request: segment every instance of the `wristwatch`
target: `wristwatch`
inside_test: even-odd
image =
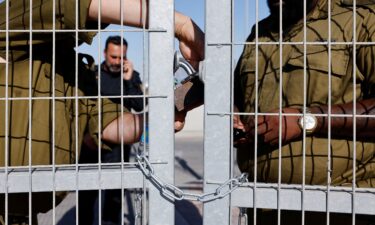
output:
[[[311,134],[314,132],[317,126],[317,120],[316,116],[313,115],[310,110],[306,109],[306,111],[305,115],[303,115],[298,119],[298,123],[300,127],[303,131],[304,128],[306,130],[306,134],[310,135]],[[303,112],[301,109],[301,113]]]

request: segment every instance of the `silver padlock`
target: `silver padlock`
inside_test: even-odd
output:
[[[176,86],[179,86],[191,80],[196,77],[200,77],[198,78],[203,82],[204,82],[203,77],[203,69],[204,61],[199,62],[199,70],[197,71],[191,66],[189,62],[185,60],[185,59],[181,54],[180,52],[176,51],[174,55],[174,74],[176,74],[177,70],[181,68],[187,73],[187,77],[178,81]]]

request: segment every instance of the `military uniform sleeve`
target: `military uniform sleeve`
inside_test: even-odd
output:
[[[65,11],[65,15],[64,19],[65,21],[65,25],[67,29],[75,29],[76,27],[76,0],[65,0],[65,5],[64,3]],[[78,28],[81,29],[87,28],[86,27],[88,11],[91,1],[92,0],[81,0],[79,1],[78,2],[78,12],[79,14],[77,19],[78,23]]]
[[[130,81],[125,81],[124,84],[124,95],[143,95],[143,90],[142,92],[141,85],[142,83],[140,79],[139,74],[136,70],[135,72],[134,70],[132,78]],[[124,104],[127,108],[131,108],[138,112],[142,111],[144,102],[143,103],[143,98],[126,98],[125,96],[124,100]]]
[[[356,65],[359,71],[357,73],[357,77],[363,78],[363,84],[362,89],[364,93],[364,98],[371,98],[375,97],[375,44],[357,44],[357,54]],[[363,42],[367,43],[371,42],[375,42],[375,4],[363,10],[359,10],[358,15],[364,17],[362,27],[358,27],[359,30],[357,40],[359,42]]]
[[[243,108],[244,102],[244,94],[241,68],[245,65],[243,65],[243,60],[250,55],[250,50],[249,45],[245,45],[242,53],[239,59],[234,72],[234,104],[240,111],[240,112],[244,111],[244,106]],[[255,31],[255,26],[253,26],[250,34],[245,41],[250,42],[254,39]]]
[[[99,108],[98,104],[95,104],[90,113],[89,120],[88,131],[90,135],[95,141],[97,143],[98,143],[99,133],[99,128],[100,128],[102,132],[108,124],[109,125],[114,119],[121,118],[121,105],[114,103],[108,99],[104,99],[101,101],[101,105]],[[102,143],[102,149],[105,149],[110,150],[111,148],[103,142]],[[125,109],[123,109],[123,112],[129,112]],[[99,112],[101,115],[100,121],[99,118]],[[126,129],[126,127],[123,128]],[[100,123],[100,127],[99,126]]]
[[[88,22],[87,19],[89,7],[91,3],[91,0],[82,0],[78,1],[78,12],[79,14],[77,19],[76,16],[76,0],[65,0],[64,3],[64,8],[65,8],[64,12],[64,16],[65,28],[68,29],[89,29],[91,28],[96,29],[99,25],[95,22]],[[79,32],[79,39],[89,44],[91,44],[93,38],[96,34],[96,32]],[[76,27],[76,20],[78,21],[78,25]],[[100,28],[105,28],[106,25],[104,25]]]
[[[52,27],[56,30],[62,30],[67,29],[71,30],[80,29],[89,29],[93,28],[97,29],[98,25],[97,22],[91,22],[87,21],[88,10],[91,2],[91,0],[54,0],[33,0],[32,19],[32,28],[34,29],[47,30],[44,32],[33,35],[32,44],[44,44],[52,41]],[[11,1],[9,9],[9,20],[7,21],[4,13],[1,12],[5,12],[5,2],[0,3],[0,24],[0,29],[5,29],[7,23],[9,26],[9,30],[26,30],[30,28],[30,13],[29,4],[22,1]],[[13,48],[22,49],[30,44],[28,33],[22,32],[10,32],[9,35],[9,41],[8,43],[11,50]],[[90,44],[96,32],[91,32],[79,31],[79,40]],[[6,32],[0,32],[0,56],[4,57],[5,53],[6,39]],[[58,40],[62,40],[65,38],[75,37],[75,32],[69,33],[58,33],[57,38]],[[55,15],[53,15],[53,8],[55,5]],[[76,16],[76,10],[79,13]],[[78,22],[76,27],[76,18]],[[75,9],[78,5],[78,10]]]
[[[241,113],[243,110],[243,95],[241,85],[241,79],[240,69],[243,55],[241,55],[234,72],[234,104],[240,111]]]

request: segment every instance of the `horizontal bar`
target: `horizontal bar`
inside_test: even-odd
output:
[[[60,33],[66,33],[85,32],[99,32],[103,33],[116,32],[137,32],[141,33],[146,32],[152,33],[150,32],[168,32],[164,29],[144,29],[138,28],[140,29],[76,29],[78,30],[72,29],[58,29],[54,30],[50,29],[31,29],[33,30],[27,29],[21,29],[23,30],[15,29],[11,29],[7,32],[11,33],[53,33],[51,32]],[[6,30],[0,30],[0,32],[6,32],[8,31]]]
[[[352,213],[353,206],[352,203],[352,187],[330,187],[329,198],[329,212],[344,213]],[[306,211],[327,212],[327,197],[327,187],[323,186],[309,186],[307,185],[303,194],[304,196],[304,210]],[[280,192],[280,209],[285,210],[302,210],[302,185],[282,185]],[[256,194],[256,204],[257,208],[273,209],[277,209],[278,192],[277,187],[270,184],[265,184],[257,183]],[[357,188],[354,201],[356,212],[356,214],[362,214],[375,215],[375,190]],[[232,193],[231,200],[233,206],[238,207],[243,207],[252,208],[254,204],[254,191],[253,187],[240,187]]]
[[[281,114],[279,113],[278,112],[274,113],[258,113],[260,112],[255,113],[251,113],[235,112],[232,113],[228,112],[224,113],[218,112],[217,113],[211,112],[207,112],[207,115],[210,116],[219,116],[221,117],[235,115],[254,116],[256,115],[261,116],[279,116]],[[350,118],[354,117],[359,118],[374,118],[375,116],[375,115],[351,114],[335,114],[334,113],[330,114],[331,117],[344,118]],[[305,114],[301,113],[281,113],[282,116],[302,116]],[[328,115],[319,113],[320,114],[310,113],[306,112],[306,114],[311,114],[317,117],[328,117]]]
[[[124,168],[123,178],[123,182],[121,185],[121,173],[120,166],[102,166],[100,180],[99,179],[99,174],[98,167],[94,166],[79,168],[78,174],[75,170],[75,165],[68,167],[56,167],[55,182],[56,191],[65,191],[86,190],[95,190],[99,189],[99,183],[101,189],[120,189],[121,187],[126,188],[143,188],[143,174],[139,169],[133,166],[128,166]],[[3,182],[5,179],[6,174],[4,171],[0,171],[0,193],[5,193],[7,187],[8,189],[7,193],[22,193],[29,192],[31,187],[32,192],[48,192],[53,190],[53,173],[52,168],[43,168],[33,169],[31,173],[32,179],[32,186],[30,187],[29,179],[30,173],[27,168],[13,169],[8,169],[8,183]]]
[[[120,98],[126,98],[124,99],[131,98],[166,98],[169,96],[163,95],[124,95],[120,96],[74,96],[67,96],[61,97],[57,96],[53,97],[16,97],[0,98],[0,100],[46,100],[53,100],[57,99],[60,100],[73,99],[71,100],[80,99],[97,99]]]
[[[215,46],[220,47],[224,46],[251,45],[257,45],[255,44],[262,45],[305,45],[303,44],[310,45],[324,45],[322,46],[331,45],[353,45],[353,42],[336,42],[330,41],[332,42],[324,41],[317,41],[315,42],[233,42],[213,43],[209,43],[206,45],[211,46]],[[368,41],[370,42],[356,42],[356,45],[375,45],[375,42],[374,42]]]

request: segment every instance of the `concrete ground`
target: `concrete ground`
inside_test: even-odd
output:
[[[202,193],[203,187],[203,133],[200,131],[188,131],[176,135],[175,148],[175,182],[178,187],[184,191],[196,193]],[[202,212],[203,204],[198,202],[193,202],[184,200],[175,203],[175,225],[198,225],[202,224]],[[65,200],[56,208],[56,224],[61,225],[76,224],[76,209],[75,207],[76,197],[75,193],[69,193]],[[126,200],[124,207],[125,214],[124,219],[125,224],[135,224],[134,213],[135,209],[134,201],[135,195],[128,192],[124,195]],[[39,214],[38,219],[40,225],[52,225],[52,211],[45,214]],[[238,208],[233,208],[232,213],[232,224],[237,224],[238,212]],[[97,214],[96,216],[94,224],[98,224]]]

